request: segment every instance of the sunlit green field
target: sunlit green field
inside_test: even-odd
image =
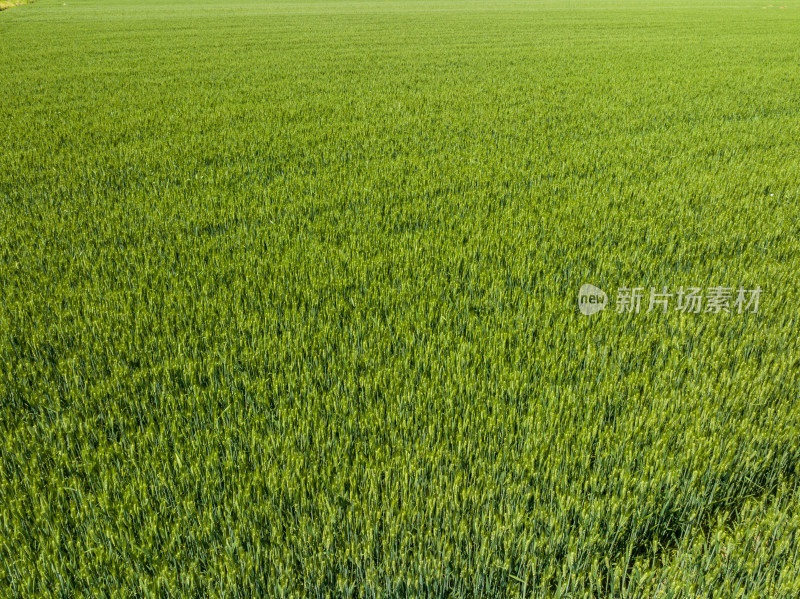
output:
[[[282,597],[797,598],[800,588],[800,6],[744,1],[335,1],[38,0],[0,15],[0,597]],[[684,312],[676,308],[679,288],[762,289],[758,310]],[[578,289],[586,282],[606,290],[611,304],[591,317],[578,312]],[[640,313],[615,310],[618,288],[644,288]],[[667,309],[648,310],[651,287],[674,294]]]

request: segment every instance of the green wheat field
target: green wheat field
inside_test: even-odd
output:
[[[431,0],[38,0],[0,14],[0,597],[535,598],[800,598],[800,3],[796,0],[697,0]],[[579,288],[586,283],[606,291],[609,305],[589,317],[579,311]],[[700,310],[680,310],[679,290],[702,289]],[[618,301],[625,289],[642,288],[641,311]],[[729,304],[712,311],[711,288],[733,289]],[[760,291],[759,304],[736,304],[739,289]],[[672,296],[651,310],[652,290]]]

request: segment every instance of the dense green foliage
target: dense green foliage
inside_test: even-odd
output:
[[[0,14],[0,88],[7,101],[0,125],[0,596],[455,597],[800,597],[800,352],[798,314],[800,253],[800,9],[739,2],[657,3],[474,1],[236,2],[43,0]],[[759,313],[578,313],[577,290],[585,282],[605,287],[761,286]]]

